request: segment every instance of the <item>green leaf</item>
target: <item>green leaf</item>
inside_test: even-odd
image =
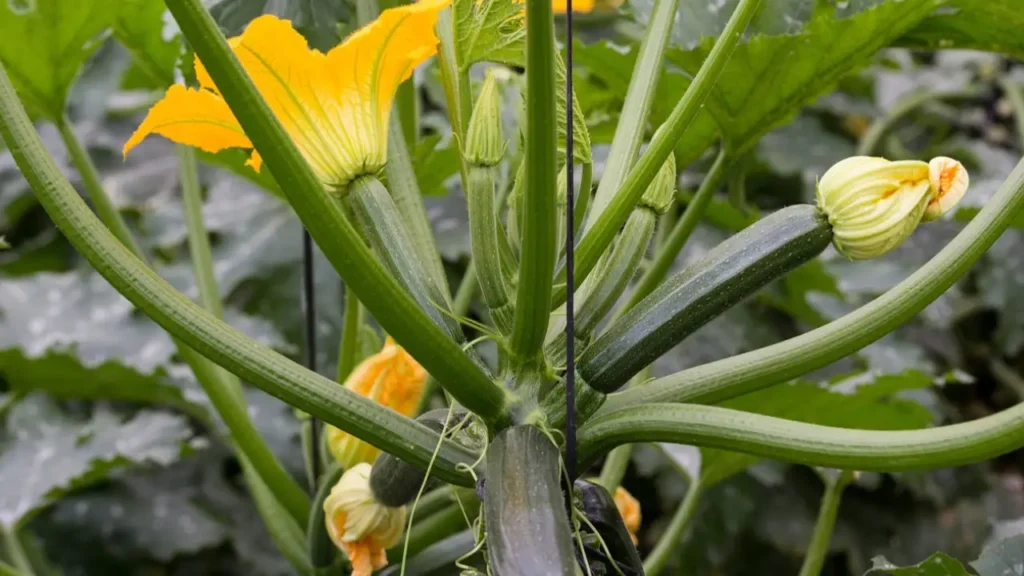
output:
[[[64,114],[67,95],[83,63],[98,46],[100,34],[110,26],[113,16],[111,4],[104,0],[4,0],[0,5],[0,57],[20,96],[33,112],[52,120],[60,118]]]
[[[182,475],[181,467],[167,471],[159,470],[129,475],[110,486],[103,489],[69,497],[56,506],[50,520],[69,536],[74,535],[73,541],[81,542],[83,533],[88,540],[97,539],[105,554],[128,559],[143,557],[166,563],[181,555],[192,554],[222,545],[228,538],[227,529],[193,500],[198,490],[194,483],[200,479]]]
[[[998,52],[1024,59],[1024,36],[1019,32],[1024,25],[1024,12],[1017,0],[953,0],[923,20],[905,35],[898,40],[897,45],[913,48],[942,49],[956,48]]]
[[[940,552],[933,554],[920,563],[913,566],[899,567],[890,562],[882,556],[878,556],[872,559],[873,565],[865,576],[888,574],[895,576],[971,576],[959,561]]]
[[[148,463],[163,465],[176,461],[182,452],[182,446],[192,435],[184,418],[163,413],[143,411],[126,421],[112,412],[99,408],[87,422],[65,416],[54,403],[42,396],[31,396],[15,406],[7,416],[5,430],[0,443],[0,484],[5,488],[0,494],[0,527],[10,529],[35,512],[67,494],[103,479],[116,469]]]
[[[458,63],[463,70],[468,70],[473,63],[484,61],[500,62],[522,66],[526,31],[523,21],[524,7],[522,3],[509,0],[454,0],[452,7],[454,19]]]
[[[671,43],[684,49],[691,49],[699,45],[703,39],[712,36],[718,36],[724,28],[729,17],[735,9],[739,0],[720,0],[709,2],[682,2],[676,14],[671,35]],[[762,0],[761,5],[748,27],[748,34],[782,35],[794,33],[809,20],[814,6],[814,0]],[[654,4],[653,0],[634,0],[630,4],[636,15],[638,22],[646,26],[649,21]],[[855,0],[862,4],[864,0]]]
[[[442,137],[436,134],[422,138],[417,142],[413,157],[413,163],[416,179],[419,184],[421,193],[425,196],[444,196],[448,193],[445,183],[448,179],[458,173],[458,150],[453,141],[448,142],[445,146],[440,145]]]
[[[341,42],[346,25],[351,15],[347,3],[342,0],[215,0],[208,2],[210,11],[219,25],[228,37],[240,34],[250,21],[262,14],[273,14],[283,19],[290,20],[298,31],[309,41],[311,47],[323,51],[328,50]]]
[[[758,34],[738,46],[707,102],[707,112],[721,128],[727,144],[733,149],[744,150],[773,128],[789,121],[800,108],[832,89],[842,77],[867,64],[876,51],[885,46],[922,19],[938,4],[940,0],[884,0],[872,4],[869,0],[839,4],[818,0],[811,18],[799,33],[778,35]],[[712,39],[704,39],[699,46],[691,50],[671,49],[667,55],[669,60],[690,74],[695,74],[711,49]],[[714,136],[706,133],[689,131],[678,146],[684,150],[702,150],[713,142]]]
[[[797,421],[838,427],[881,430],[900,430],[926,427],[932,420],[932,415],[916,402],[895,397],[900,391],[926,388],[932,384],[932,379],[919,372],[910,371],[902,374],[882,376],[872,380],[870,375],[848,378],[826,387],[806,382],[799,382],[773,387],[724,402],[722,406],[742,411],[774,416]],[[758,457],[706,448],[702,453],[702,477],[708,485],[719,482],[758,461]]]
[[[1024,535],[1019,535],[1001,541],[994,545],[985,549],[978,559],[970,563],[980,576],[1024,576]]]
[[[182,49],[181,43],[172,38],[165,38],[163,34],[164,23],[163,18],[166,8],[163,0],[119,0],[116,4],[116,13],[113,26],[115,38],[130,51],[136,64],[143,72],[152,88],[163,88],[173,83],[176,64]]]

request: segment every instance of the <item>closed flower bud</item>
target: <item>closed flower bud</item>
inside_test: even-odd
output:
[[[967,189],[967,172],[959,162],[946,158],[936,158],[932,165],[919,161],[890,161],[883,158],[867,157],[852,157],[838,163],[828,170],[818,183],[817,196],[818,207],[828,218],[833,228],[833,244],[840,253],[852,259],[865,259],[880,256],[894,249],[909,237],[921,222],[937,218],[950,209]]]
[[[659,214],[664,214],[671,206],[675,196],[677,178],[676,163],[674,153],[670,153],[667,159],[643,195],[641,201],[641,205],[645,206]]]
[[[405,416],[411,417],[416,409],[425,386],[428,373],[415,359],[388,337],[381,351],[362,361],[351,373],[344,384],[346,388],[392,409]],[[348,469],[360,463],[371,463],[381,451],[377,448],[333,426],[327,426],[327,446],[342,468]]]
[[[495,166],[500,163],[504,152],[504,142],[502,134],[501,107],[501,101],[496,79],[493,72],[489,70],[477,100],[468,126],[464,154],[467,160],[472,164],[482,166]]]
[[[331,539],[347,556],[352,564],[352,576],[370,576],[374,570],[379,570],[387,565],[386,549],[398,543],[404,528],[406,517],[406,507],[390,508],[376,501],[368,483],[372,465],[363,463],[347,470],[324,501],[324,507],[326,528]]]
[[[619,486],[616,490],[613,498],[617,508],[627,530],[632,539],[635,546],[638,542],[636,534],[640,527],[642,519],[640,505],[638,501],[623,487]]]

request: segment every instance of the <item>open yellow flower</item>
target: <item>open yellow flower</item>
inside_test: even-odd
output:
[[[363,463],[347,470],[324,501],[325,522],[328,533],[332,540],[347,556],[352,564],[353,576],[370,576],[374,570],[379,570],[387,565],[386,549],[398,543],[404,528],[406,516],[406,507],[390,508],[376,501],[369,485],[371,465]]]
[[[388,337],[381,351],[362,361],[346,379],[344,387],[410,418],[419,404],[428,376],[427,372],[415,359]],[[335,427],[327,426],[327,440],[330,451],[345,470],[361,463],[371,463],[380,453],[379,449]]]
[[[255,85],[327,190],[342,192],[354,178],[378,172],[386,162],[389,115],[396,90],[411,75],[414,68],[435,54],[438,42],[434,29],[438,12],[448,6],[451,0],[425,0],[384,11],[376,20],[348,37],[343,43],[324,54],[310,48],[290,22],[271,15],[261,16],[252,21],[241,35],[228,41]],[[195,59],[199,89],[174,84],[151,109],[146,118],[124,146],[125,155],[152,132],[181,143],[213,153],[229,148],[254,148],[199,59]],[[254,150],[248,164],[258,171],[262,161]]]

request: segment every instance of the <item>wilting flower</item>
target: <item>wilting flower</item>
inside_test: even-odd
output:
[[[617,508],[627,530],[632,539],[635,546],[638,542],[636,534],[640,527],[642,519],[640,505],[638,501],[624,488],[620,486],[616,490],[613,498]]]
[[[899,246],[921,223],[937,219],[950,210],[966,192],[969,182],[966,170],[960,163],[950,158],[938,157],[927,163],[920,161],[891,161],[881,158],[860,156],[846,159],[832,166],[820,180],[817,187],[817,204],[833,226],[833,244],[840,253],[852,259],[863,259],[877,257]]]
[[[363,360],[349,375],[344,385],[350,390],[407,416],[412,416],[417,407],[425,386],[428,375],[426,371],[415,359],[388,337],[381,351]],[[381,451],[377,448],[335,427],[327,426],[327,439],[330,450],[340,465],[347,469],[361,463],[371,463]]]
[[[378,172],[386,162],[389,115],[396,90],[417,66],[435,54],[438,41],[433,28],[438,14],[451,0],[425,0],[384,11],[376,20],[348,37],[343,43],[324,54],[310,48],[290,22],[271,15],[260,16],[251,22],[242,34],[228,42],[263,97],[327,190],[342,192],[353,179]],[[151,133],[213,153],[229,148],[254,148],[200,61],[196,58],[196,73],[200,86],[197,90],[174,84],[154,106],[124,147],[125,155]],[[254,150],[247,164],[259,171],[262,159]]]
[[[353,576],[370,576],[374,570],[380,569],[387,565],[386,549],[397,544],[404,528],[406,516],[406,507],[390,508],[376,501],[368,483],[372,466],[364,463],[347,469],[324,502],[325,522],[328,533],[332,540],[347,556],[352,564]]]

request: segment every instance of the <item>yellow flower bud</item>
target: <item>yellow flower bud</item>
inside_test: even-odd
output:
[[[362,361],[351,373],[344,384],[346,388],[390,408],[403,415],[411,417],[419,404],[428,376],[427,372],[415,359],[388,337],[380,352]],[[379,449],[333,426],[327,426],[327,440],[330,451],[341,466],[347,470],[360,463],[371,463],[381,453]]]
[[[364,463],[347,470],[324,501],[325,523],[330,539],[348,556],[353,568],[352,576],[370,576],[374,570],[379,570],[387,565],[386,550],[399,542],[406,521],[406,507],[390,508],[376,501],[368,483],[372,465]]]
[[[833,244],[840,253],[852,259],[865,259],[880,256],[899,246],[916,228],[921,222],[937,218],[950,209],[965,193],[968,181],[966,171],[960,163],[948,158],[936,158],[931,164],[919,161],[894,161],[873,157],[851,157],[836,164],[819,180],[817,188],[817,201],[819,209],[826,214],[833,229]]]
[[[627,530],[632,539],[635,546],[638,542],[636,534],[640,527],[642,519],[640,504],[627,490],[620,486],[616,490],[613,498],[617,508]]]

